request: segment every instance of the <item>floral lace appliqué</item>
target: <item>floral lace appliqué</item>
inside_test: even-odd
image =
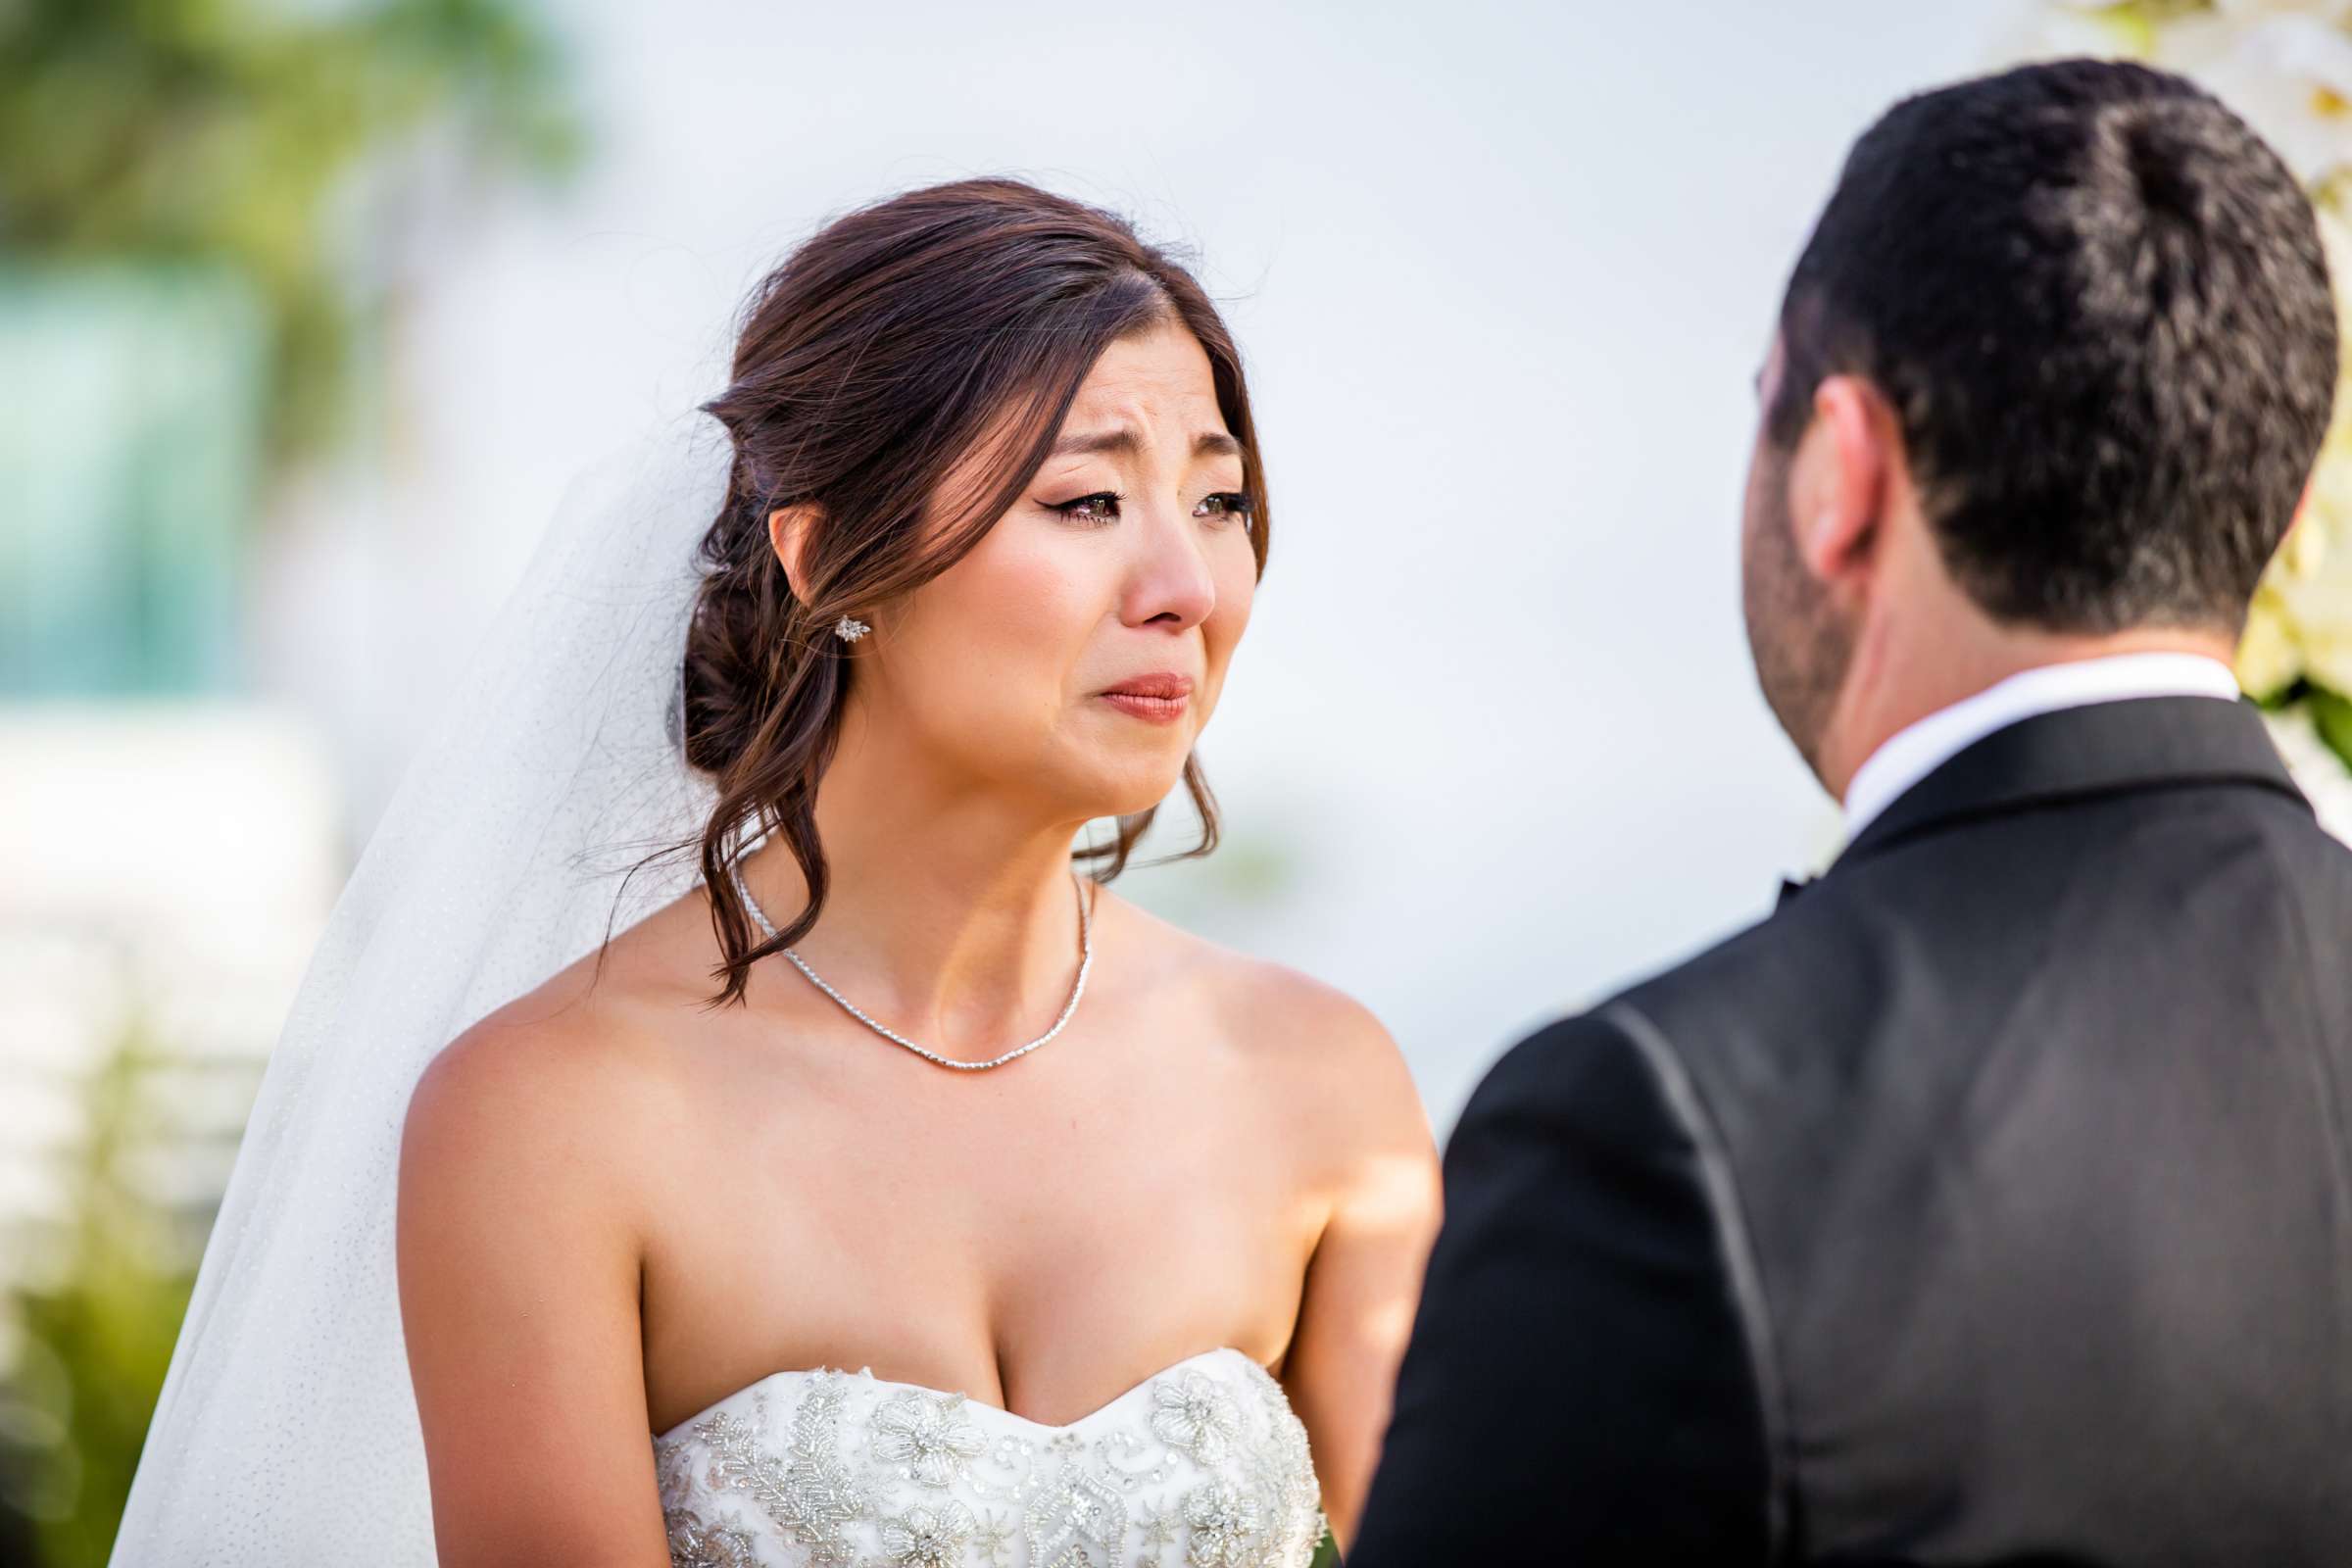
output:
[[[748,1531],[711,1524],[692,1507],[687,1499],[693,1483],[687,1472],[685,1448],[673,1446],[661,1452],[658,1476],[673,1568],[760,1568],[755,1544]]]
[[[956,1568],[963,1560],[961,1547],[974,1531],[975,1521],[970,1509],[961,1502],[950,1500],[937,1509],[917,1503],[904,1515],[884,1520],[879,1531],[882,1548],[899,1568]]]
[[[959,1396],[938,1396],[907,1390],[886,1400],[873,1416],[873,1453],[886,1463],[901,1467],[906,1478],[933,1489],[951,1487],[986,1449],[986,1444],[965,1413],[965,1400]]]
[[[1229,1393],[1196,1368],[1155,1381],[1152,1390],[1154,1407],[1151,1424],[1155,1435],[1170,1446],[1184,1451],[1205,1469],[1221,1464],[1240,1434],[1241,1421],[1234,1401]]]
[[[1195,1568],[1246,1568],[1249,1550],[1261,1529],[1256,1497],[1231,1479],[1206,1482],[1185,1496],[1182,1513],[1190,1532],[1186,1561]]]
[[[839,1426],[845,1391],[837,1378],[820,1376],[805,1395],[794,1416],[788,1448],[780,1456],[761,1447],[760,1431],[722,1412],[697,1424],[695,1434],[709,1446],[711,1455],[710,1484],[750,1495],[785,1539],[808,1548],[807,1561],[818,1568],[851,1568],[857,1556],[846,1528],[867,1513],[867,1494],[841,1455]]]
[[[1066,1428],[1045,1427],[949,1394],[831,1371],[783,1373],[755,1384],[656,1443],[657,1471],[674,1568],[1306,1568],[1324,1530],[1306,1435],[1275,1380],[1246,1354],[1225,1349],[1187,1359]]]

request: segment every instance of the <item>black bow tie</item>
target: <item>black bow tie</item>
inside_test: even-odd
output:
[[[1776,909],[1784,907],[1812,885],[1816,878],[1807,878],[1800,880],[1791,880],[1784,878],[1781,884]]]

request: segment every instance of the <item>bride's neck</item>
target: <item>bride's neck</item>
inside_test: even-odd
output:
[[[903,755],[846,737],[820,787],[815,817],[831,879],[816,926],[795,948],[834,987],[888,1026],[947,1054],[991,1055],[1044,1031],[1065,1004],[1077,959],[1077,906],[1068,858],[1076,822],[1053,818],[1004,793],[908,764]],[[746,884],[779,925],[805,906],[807,885],[782,841],[773,839],[744,862]]]

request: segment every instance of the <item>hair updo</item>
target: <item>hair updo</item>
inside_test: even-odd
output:
[[[953,565],[1022,497],[1092,366],[1112,342],[1163,320],[1181,321],[1206,352],[1223,419],[1243,450],[1245,491],[1253,503],[1252,549],[1262,574],[1268,535],[1265,486],[1239,354],[1215,307],[1186,269],[1117,216],[1010,179],[973,179],[919,189],[854,212],[827,225],[764,278],[749,301],[725,391],[702,407],[727,427],[735,453],[726,500],[699,546],[703,575],[684,649],[682,738],[688,763],[712,777],[719,794],[698,847],[723,958],[716,1005],[742,999],[752,963],[796,942],[815,924],[830,884],[813,807],[836,743],[852,668],[833,622],[912,590]],[[760,941],[729,872],[748,844],[778,833],[805,874],[808,905],[772,937]],[[806,502],[821,513],[803,549],[806,599],[796,596],[770,542],[767,518],[777,509]],[[992,458],[971,503],[938,528],[924,525],[950,471],[988,442]],[[1155,813],[1121,817],[1114,840],[1074,852],[1099,881],[1117,875]],[[1188,857],[1208,854],[1218,838],[1215,806],[1195,759],[1183,773],[1203,830]]]

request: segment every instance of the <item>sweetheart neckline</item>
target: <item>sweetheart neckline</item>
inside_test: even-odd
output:
[[[883,1388],[907,1391],[940,1398],[958,1398],[967,1410],[982,1413],[984,1418],[1004,1420],[1040,1432],[1056,1435],[1072,1432],[1099,1419],[1132,1399],[1159,1380],[1212,1357],[1232,1355],[1270,1377],[1271,1373],[1243,1350],[1229,1345],[1194,1353],[1153,1372],[1098,1406],[1065,1424],[1044,1423],[962,1393],[875,1376],[869,1366],[855,1373],[829,1366],[778,1370],[760,1377],[723,1396],[659,1435],[654,1441],[666,1444],[681,1440],[692,1427],[736,1401],[783,1379],[829,1375],[857,1378]]]

